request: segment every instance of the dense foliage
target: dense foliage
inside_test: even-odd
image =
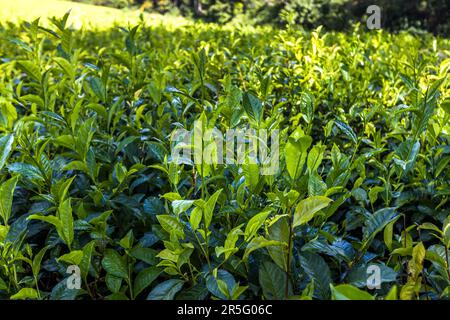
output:
[[[152,12],[158,12],[162,13],[177,12],[189,17],[200,18],[206,21],[221,23],[229,22],[233,20],[247,24],[262,24],[283,25],[289,22],[293,21],[305,28],[314,28],[321,25],[334,30],[347,30],[353,22],[364,22],[367,16],[366,11],[369,5],[378,5],[382,10],[382,27],[393,30],[413,27],[446,34],[450,33],[450,2],[446,0],[341,0],[196,0],[74,0],[88,3],[97,4],[119,8],[136,7]]]
[[[67,17],[52,20],[52,27],[40,27],[38,20],[18,26],[11,24],[0,28],[0,53],[0,298],[23,299],[409,299],[447,299],[449,293],[450,197],[450,79],[450,41],[428,35],[390,34],[382,31],[368,32],[356,25],[349,33],[322,32],[320,28],[308,34],[289,25],[285,30],[222,27],[199,23],[174,29],[145,25],[101,31],[71,30],[66,24]],[[205,126],[225,130],[238,127],[280,131],[280,167],[275,175],[261,175],[257,164],[247,161],[239,165],[177,164],[171,161],[171,132],[178,128],[193,129],[194,121],[202,119]],[[381,288],[367,288],[367,278],[373,268],[380,270]],[[81,289],[70,288],[69,281],[80,269]]]

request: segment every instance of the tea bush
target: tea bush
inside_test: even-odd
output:
[[[74,30],[67,25],[67,15],[47,26],[38,20],[20,25],[6,24],[0,28],[0,224],[0,298],[8,299],[447,299],[449,293],[450,197],[450,80],[450,40],[423,34],[369,32],[357,25],[347,33],[322,32],[321,28],[306,33],[291,25],[284,29],[231,27],[196,23],[177,28],[144,24],[106,30]],[[203,129],[214,128],[223,133],[232,128],[279,131],[279,168],[275,174],[263,176],[248,151],[241,164],[176,163],[172,158],[171,133],[180,128],[192,130],[200,119]]]

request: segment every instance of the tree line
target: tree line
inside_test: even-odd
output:
[[[298,24],[306,28],[312,28],[322,25],[327,29],[338,30],[345,30],[355,21],[364,22],[367,16],[366,10],[369,5],[378,5],[382,10],[382,27],[387,29],[394,30],[409,28],[413,27],[447,35],[450,30],[450,1],[446,0],[310,0],[177,0],[76,0],[76,1],[122,8],[131,7],[138,8],[143,11],[163,13],[172,13],[216,23],[227,23],[234,20],[254,24],[261,24],[284,25],[289,22]]]

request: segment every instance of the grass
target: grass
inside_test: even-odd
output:
[[[142,13],[138,10],[118,9],[68,1],[58,0],[0,0],[0,22],[17,22],[23,20],[30,21],[40,17],[43,23],[48,18],[54,16],[60,17],[70,10],[71,12],[69,22],[73,27],[78,29],[82,27],[101,29],[106,29],[116,24],[135,23],[139,21],[141,13],[146,23],[153,24],[162,24],[170,26],[177,26],[187,24],[187,20],[179,17],[165,16],[157,14]]]

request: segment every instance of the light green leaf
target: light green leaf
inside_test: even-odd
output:
[[[20,300],[33,299],[37,299],[38,297],[38,292],[33,288],[22,288],[20,291],[10,297],[11,300]]]
[[[374,238],[376,234],[377,234],[387,225],[391,222],[397,220],[399,216],[395,209],[396,208],[384,208],[379,210],[370,216],[369,219],[366,219],[364,227],[363,226],[364,239],[370,239]]]
[[[39,169],[34,166],[27,163],[16,162],[11,164],[7,166],[8,168],[11,172],[15,172],[19,174],[23,177],[32,181],[44,181],[44,176],[43,178],[42,174]]]
[[[0,215],[5,225],[7,225],[11,214],[13,199],[14,191],[16,187],[18,179],[18,177],[16,176],[4,182],[0,187]]]
[[[184,282],[181,280],[175,279],[171,279],[163,282],[159,284],[151,291],[147,297],[147,300],[173,300],[177,292],[178,292],[182,289]]]
[[[271,210],[265,210],[262,212],[257,214],[251,218],[247,224],[245,231],[245,240],[248,241],[252,239],[256,234],[258,230],[262,225],[265,221],[268,216],[271,212]]]
[[[345,284],[334,287],[331,283],[330,285],[332,294],[332,300],[374,300],[374,297],[367,292],[366,292],[351,285]]]
[[[260,237],[253,238],[247,246],[244,255],[242,259],[246,261],[248,257],[253,251],[266,247],[279,246],[283,246],[286,244],[285,243],[278,241],[272,240],[268,240],[262,236],[258,236]]]
[[[1,277],[0,280],[0,290],[7,290],[8,288],[7,284],[5,282]]]
[[[81,250],[74,250],[67,254],[61,256],[56,260],[59,262],[65,262],[71,265],[79,265],[83,257],[83,251]]]
[[[126,249],[130,249],[132,247],[134,240],[133,234],[133,230],[130,230],[119,242],[122,248]]]
[[[41,82],[42,75],[40,69],[36,64],[31,61],[27,60],[19,60],[21,61],[17,61],[17,63],[18,67],[24,71],[29,76],[33,79],[39,82]]]
[[[386,295],[385,300],[397,300],[398,298],[398,289],[397,285],[394,285],[390,290],[388,294]]]
[[[209,228],[210,225],[213,217],[213,214],[216,203],[219,196],[222,191],[222,189],[216,191],[206,202],[204,209],[204,220],[206,228]]]
[[[243,106],[246,113],[249,118],[257,123],[260,123],[262,118],[262,103],[254,94],[247,92],[245,93],[244,93],[242,98],[243,102]]]
[[[326,197],[322,196],[313,196],[299,202],[294,213],[293,228],[305,224],[311,220],[315,215],[318,212],[322,209],[328,206],[332,201],[332,200]]]
[[[172,207],[175,214],[178,215],[182,213],[182,212],[186,212],[193,204],[194,202],[194,200],[175,200],[173,201],[172,202]]]
[[[318,144],[313,147],[310,151],[308,155],[307,162],[307,167],[310,174],[314,173],[322,162],[324,150],[325,150],[325,146]]]
[[[58,208],[58,212],[59,218],[61,222],[61,229],[58,233],[63,240],[70,248],[74,238],[74,224],[73,220],[71,202],[70,197],[61,203]]]
[[[195,207],[191,212],[189,220],[191,226],[194,231],[197,230],[198,227],[201,221],[203,213],[202,209],[198,207]]]
[[[312,138],[310,136],[306,136],[303,131],[299,126],[290,136],[288,141],[285,147],[285,157],[287,170],[291,178],[295,180],[301,175],[305,161],[306,161],[307,151],[310,146],[312,142]]]

